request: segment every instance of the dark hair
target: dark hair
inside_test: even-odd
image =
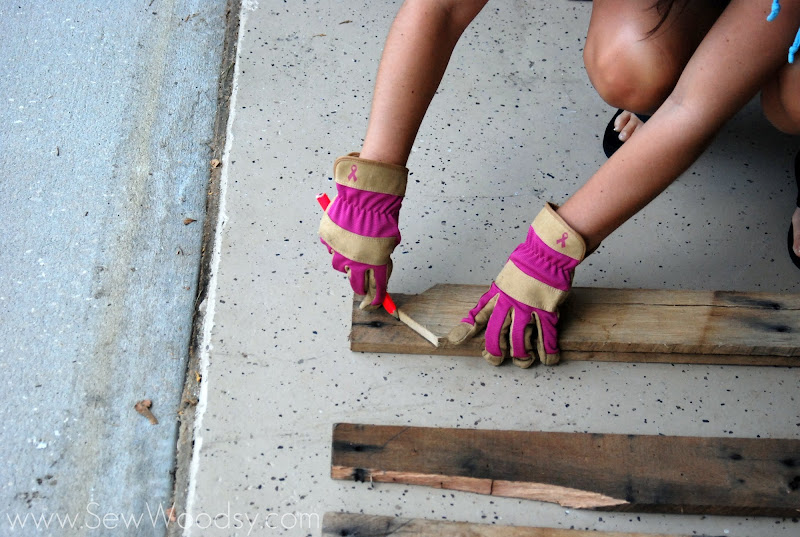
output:
[[[651,9],[655,9],[657,13],[662,16],[656,26],[648,32],[647,37],[649,37],[656,33],[663,25],[666,21],[675,5],[678,4],[678,9],[681,11],[686,8],[689,0],[656,0],[651,8]]]

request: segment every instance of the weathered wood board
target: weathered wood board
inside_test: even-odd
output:
[[[378,537],[543,537],[689,537],[674,535],[573,530],[549,528],[509,526],[458,522],[426,520],[347,513],[328,513],[324,514],[321,537],[361,536]]]
[[[559,340],[563,360],[761,365],[800,366],[800,294],[788,294],[663,290],[640,290],[593,288],[576,288],[562,307]],[[480,356],[484,341],[480,335],[464,345],[456,347],[446,343],[446,335],[475,304],[485,290],[484,286],[440,284],[419,295],[393,294],[394,301],[405,313],[441,337],[439,349],[434,347],[384,311],[366,312],[358,309],[358,301],[354,301],[352,313],[351,350],[366,352],[466,356]]]
[[[402,483],[559,503],[564,507],[619,511],[767,516],[798,516],[800,512],[800,440],[788,439],[711,438],[428,428],[347,424],[334,425],[332,448],[332,478],[337,479]]]

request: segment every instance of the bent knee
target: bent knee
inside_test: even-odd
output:
[[[765,86],[762,91],[761,96],[762,109],[766,118],[779,130],[787,134],[795,135],[800,134],[800,101],[797,96],[799,88],[780,79],[776,79]]]
[[[599,45],[588,40],[584,52],[584,62],[589,79],[602,99],[613,107],[641,113],[651,113],[659,107],[672,91],[682,71],[660,52],[652,49],[640,42],[628,42],[617,45],[613,43]]]

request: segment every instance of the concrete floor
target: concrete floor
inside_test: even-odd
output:
[[[316,235],[320,214],[313,197],[319,191],[335,192],[330,172],[335,157],[360,147],[382,44],[399,3],[311,1],[299,5],[264,3],[248,8],[243,18],[224,189],[221,241],[214,280],[213,330],[210,325],[190,499],[190,517],[209,525],[207,515],[244,515],[265,534],[317,535],[316,525],[298,522],[298,515],[340,510],[386,515],[561,528],[742,536],[797,536],[800,526],[794,519],[617,514],[563,509],[556,505],[399,485],[340,482],[329,479],[331,424],[341,421],[399,425],[648,434],[800,438],[800,369],[777,368],[578,363],[521,370],[509,365],[495,369],[476,359],[350,353],[348,347],[351,295],[342,274],[334,273]],[[599,138],[612,111],[593,92],[582,66],[581,53],[591,7],[590,3],[555,1],[490,3],[463,37],[420,134],[409,163],[412,174],[400,221],[405,242],[396,250],[391,290],[418,293],[436,283],[490,283],[544,201],[564,201],[603,161]],[[577,272],[575,285],[638,288],[729,289],[800,292],[799,275],[788,259],[785,242],[795,192],[789,169],[797,142],[773,132],[753,104],[736,117],[701,160],[654,203],[615,234]],[[188,535],[247,535],[250,521],[238,529],[186,530]]]
[[[779,368],[573,363],[522,370],[472,359],[350,353],[348,344],[351,295],[343,276],[332,271],[316,234],[320,214],[313,195],[334,189],[330,173],[335,156],[360,148],[381,46],[399,2],[311,0],[304,2],[243,2],[237,71],[222,179],[218,234],[201,356],[202,383],[186,516],[187,535],[319,534],[312,516],[337,511],[533,526],[738,536],[796,536],[800,525],[787,519],[616,514],[562,509],[555,505],[414,487],[340,482],[329,479],[331,426],[340,421],[401,425],[646,434],[800,438],[799,370]],[[29,65],[57,51],[68,88],[89,80],[107,89],[111,105],[86,97],[44,110],[71,110],[91,118],[109,105],[124,121],[130,102],[181,105],[184,115],[140,113],[130,123],[109,121],[90,131],[72,126],[52,140],[29,108],[7,108],[0,117],[17,132],[1,139],[6,176],[29,181],[28,195],[0,181],[0,193],[11,201],[0,213],[11,244],[2,249],[0,364],[5,375],[2,436],[3,498],[11,508],[74,509],[98,500],[98,512],[128,512],[168,501],[174,424],[155,432],[144,422],[126,420],[132,401],[156,393],[177,399],[191,317],[200,239],[181,223],[203,209],[203,192],[171,183],[165,195],[147,177],[201,177],[209,154],[192,143],[175,158],[159,151],[191,134],[203,140],[210,124],[183,123],[175,118],[210,118],[216,72],[181,63],[220,50],[223,12],[176,1],[115,16],[116,32],[64,23],[75,14],[55,13],[38,39],[75,35],[75,52],[59,41],[23,48],[27,30],[50,20],[32,9],[13,23],[20,48]],[[591,3],[552,0],[528,3],[491,2],[461,41],[408,164],[413,173],[401,219],[404,242],[396,251],[392,290],[417,293],[438,282],[489,284],[544,201],[564,201],[604,160],[598,140],[612,111],[594,94],[582,69],[581,54]],[[761,290],[800,292],[798,276],[785,251],[786,229],[795,194],[789,167],[798,142],[773,132],[751,105],[731,122],[705,156],[661,197],[612,237],[577,271],[576,286]],[[123,91],[117,92],[104,62],[126,47],[140,55],[118,64]],[[68,63],[77,56],[81,35],[96,36],[97,62]],[[54,230],[67,230],[76,248],[62,248],[44,223],[64,207],[72,217],[52,220]],[[60,196],[38,195],[40,167],[70,180],[47,183]],[[67,299],[99,301],[113,295],[108,316],[87,317],[101,302],[72,307]],[[83,232],[84,203],[96,197],[98,212],[88,234]],[[38,78],[21,78],[6,77],[4,89],[39,88]],[[140,261],[150,258],[158,283],[142,284]],[[170,373],[156,378],[145,373],[167,356]],[[164,78],[151,79],[133,67],[155,65]],[[81,178],[91,172],[107,190],[94,191]],[[142,206],[143,222],[124,201],[130,195]],[[202,73],[203,91],[180,73]],[[93,149],[88,141],[112,137],[119,142]],[[193,259],[167,256],[177,245]],[[133,173],[124,188],[117,168]],[[51,207],[19,213],[43,200]],[[36,163],[24,175],[14,163]],[[140,234],[129,234],[125,222],[135,222]],[[69,262],[47,264],[70,251]],[[178,237],[159,232],[172,224]],[[122,316],[134,304],[135,316]]]
[[[313,536],[319,531],[297,522],[297,515],[342,510],[387,515],[562,528],[742,536],[796,536],[798,521],[761,518],[613,514],[564,509],[556,505],[399,485],[340,482],[329,479],[331,425],[338,421],[425,426],[678,435],[800,438],[799,369],[779,368],[572,363],[522,370],[461,358],[358,354],[348,351],[350,293],[343,276],[329,269],[329,256],[318,243],[316,192],[334,192],[331,170],[334,157],[360,147],[382,43],[399,3],[309,1],[304,3],[250,6],[243,18],[226,168],[221,237],[203,394],[199,412],[189,518],[223,513],[247,515],[256,530],[279,525],[270,532]],[[489,284],[545,200],[564,201],[603,161],[598,139],[612,111],[592,91],[582,66],[581,52],[592,4],[552,1],[490,4],[463,37],[420,134],[409,163],[412,174],[401,218],[404,243],[396,250],[392,290],[417,293],[438,282]],[[800,291],[797,272],[787,258],[785,237],[794,194],[789,167],[797,142],[773,132],[753,104],[736,117],[701,160],[653,204],[615,234],[577,271],[576,286]],[[186,530],[189,535],[247,535],[250,524],[238,529]]]

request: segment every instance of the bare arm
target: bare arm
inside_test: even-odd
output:
[[[559,215],[585,238],[589,249],[595,248],[601,241],[658,195],[697,159],[723,125],[752,98],[774,72],[786,62],[786,49],[791,44],[800,19],[800,0],[784,0],[781,15],[770,23],[766,21],[770,5],[750,0],[733,0],[699,46],[684,70],[674,90],[648,122],[559,209]]]
[[[396,16],[386,41],[377,77],[369,123],[361,154],[363,158],[401,165],[405,165],[420,125],[445,71],[454,48],[461,34],[489,0],[406,0]]]

